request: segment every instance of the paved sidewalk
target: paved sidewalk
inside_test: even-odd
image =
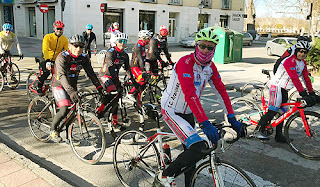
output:
[[[52,186],[38,175],[33,172],[37,169],[40,174],[44,169],[30,161],[30,160],[12,150],[4,144],[0,143],[0,186],[11,187],[21,186],[22,187],[31,187],[35,186],[40,187],[50,187]]]

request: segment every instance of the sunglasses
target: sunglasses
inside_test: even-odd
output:
[[[123,39],[118,40],[119,43],[127,44],[127,40]]]
[[[81,47],[79,48],[84,48],[84,45],[74,44],[73,46],[76,48]]]
[[[202,49],[206,49],[206,48],[210,51],[214,50],[215,48],[215,46],[209,46],[202,44],[198,44],[199,48]]]
[[[56,28],[56,30],[63,30],[63,28]]]
[[[309,52],[305,50],[301,50],[298,52],[306,54]]]

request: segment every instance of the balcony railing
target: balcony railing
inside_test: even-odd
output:
[[[168,4],[173,5],[182,5],[182,0],[169,0]]]
[[[222,4],[221,9],[231,9],[231,0],[222,0]]]

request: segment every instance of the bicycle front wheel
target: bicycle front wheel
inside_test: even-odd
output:
[[[196,187],[212,187],[216,185],[219,186],[217,183],[222,184],[221,186],[233,186],[242,187],[240,186],[247,187],[254,187],[256,186],[252,180],[243,170],[236,166],[232,164],[225,161],[220,160],[215,163],[215,166],[216,172],[213,174],[217,176],[212,176],[213,172],[213,170],[210,163],[210,160],[207,161],[198,166],[193,175],[191,181],[191,186]],[[213,181],[215,180],[213,179],[217,180],[219,181]],[[221,179],[222,181],[218,180]]]
[[[1,71],[0,73],[0,93],[3,89],[5,80],[3,75]]]
[[[93,114],[84,112],[83,116],[81,116],[79,122],[79,118],[75,118],[73,122],[69,125],[69,139],[70,145],[73,151],[78,158],[83,161],[90,164],[95,164],[101,160],[104,154],[106,147],[106,141],[105,136],[104,129],[99,119]]]
[[[49,105],[49,101],[46,98],[42,97],[36,97],[30,102],[27,113],[28,115],[28,123],[30,130],[31,134],[39,141],[43,142],[47,142],[51,139],[50,134],[50,125],[52,122],[54,116],[53,113],[53,109],[52,105]]]
[[[159,157],[159,153],[154,143],[148,145],[147,136],[142,132],[138,130],[130,130],[126,131],[117,138],[113,151],[113,163],[117,176],[123,185],[128,187],[131,186],[145,186],[147,187],[152,186],[153,181],[157,171],[160,164]],[[129,140],[135,140],[133,141],[127,141]]]
[[[307,136],[305,127],[303,123],[303,119],[301,117],[299,112],[295,113],[292,117],[290,117],[286,124],[285,129],[285,135],[288,143],[294,152],[303,157],[309,159],[320,159],[320,114],[315,112],[309,111],[304,111],[305,117],[306,115],[306,120],[310,128],[309,132],[310,132],[311,136],[309,137]]]
[[[20,81],[20,72],[18,66],[14,63],[7,65],[6,70],[5,76],[7,84],[9,88],[14,89],[19,85]]]
[[[101,50],[97,55],[97,60],[98,64],[102,66],[104,62],[105,56],[105,55],[107,52],[107,50]]]

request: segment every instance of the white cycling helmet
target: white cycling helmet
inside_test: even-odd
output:
[[[141,38],[151,38],[152,37],[152,33],[150,31],[146,30],[141,30],[140,32],[139,30],[138,37]]]
[[[114,38],[115,40],[119,40],[123,39],[128,40],[128,35],[124,33],[119,33],[117,34],[116,34]]]
[[[295,44],[296,49],[305,49],[309,51],[310,51],[312,47],[310,43],[306,41],[301,40],[299,41]]]

